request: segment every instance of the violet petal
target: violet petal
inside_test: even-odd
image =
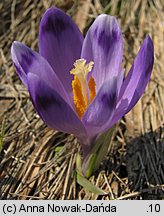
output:
[[[41,55],[36,52],[35,52],[28,47],[21,43],[15,41],[12,45],[11,51],[12,59],[13,61],[19,76],[22,81],[25,85],[27,88],[27,75],[29,72],[37,75],[52,88],[58,92],[64,99],[67,103],[71,104],[71,103],[68,97],[62,84],[47,61]]]
[[[110,79],[104,83],[98,92],[95,98],[91,104],[90,104],[82,118],[82,120],[84,124],[89,131],[89,133],[92,137],[97,135],[99,133],[104,132],[104,126],[105,126],[107,122],[109,122],[113,115],[115,110],[118,94],[120,88],[122,76],[122,74],[119,75],[121,76],[114,77],[111,79]]]
[[[80,31],[71,18],[58,8],[53,7],[47,10],[43,16],[40,24],[39,35],[39,51],[42,56],[47,59],[47,60],[52,67],[59,78],[62,82],[65,89],[68,94],[72,94],[72,88],[71,84],[73,77],[70,73],[70,71],[73,67],[73,63],[80,58],[81,49],[83,40],[83,37]]]
[[[154,50],[152,41],[149,36],[147,36],[135,59],[133,64],[127,76],[124,81],[120,90],[119,100],[117,105],[116,110],[112,123],[113,124],[119,120],[124,115],[131,110],[138,101],[142,95],[150,79],[150,78],[152,71],[154,60]]]
[[[85,37],[82,49],[82,54],[81,56],[89,62],[94,60],[94,66],[92,75],[94,78],[96,82],[96,86],[97,90],[98,91],[102,84],[107,80],[116,76],[121,72],[122,62],[123,51],[122,34],[119,26],[115,17],[103,14],[103,15],[98,16],[88,31],[86,37]]]
[[[28,88],[34,106],[37,112],[46,124],[52,128],[63,132],[75,134],[77,136],[82,136],[85,134],[85,130],[83,125],[81,121],[79,119],[76,114],[69,105],[63,99],[59,94],[59,93],[46,84],[40,77],[35,74],[29,73],[28,72],[27,78]]]

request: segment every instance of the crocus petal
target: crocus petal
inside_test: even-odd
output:
[[[104,82],[110,78],[117,76],[121,71],[121,70],[123,51],[122,34],[119,26],[115,17],[103,14],[103,15],[98,16],[95,21],[92,25],[87,33],[86,37],[83,44],[82,51],[82,57],[88,61],[88,62],[93,61],[94,61],[94,66],[92,75],[94,78],[96,82],[96,87],[98,91],[99,89]]]
[[[133,64],[127,76],[124,81],[122,86],[120,90],[119,100],[116,109],[112,123],[113,124],[118,121],[121,117],[131,110],[140,98],[144,91],[148,82],[149,82],[153,66],[154,60],[154,50],[152,41],[149,36],[147,36],[135,59]]]
[[[19,77],[25,86],[27,87],[27,74],[29,70],[29,68],[32,62],[33,56],[33,51],[29,50],[26,46],[19,42],[15,41],[12,43],[11,50],[11,54],[12,60],[16,69],[17,73],[18,73]]]
[[[25,85],[27,88],[27,75],[29,72],[37,75],[52,88],[58,92],[69,104],[70,102],[70,101],[67,95],[63,86],[53,70],[47,61],[39,54],[30,49],[30,48],[19,42],[15,42],[12,44],[11,51],[12,59],[13,61],[19,76],[22,81]]]
[[[50,126],[52,128],[63,132],[75,134],[77,136],[82,136],[85,134],[85,130],[82,123],[81,122],[74,111],[72,109],[55,90],[50,87],[38,76],[34,74],[30,73],[28,73],[27,78],[28,88],[34,106],[37,112],[46,124]]]
[[[39,51],[42,56],[44,56],[57,74],[57,75],[62,82],[68,94],[72,92],[72,88],[71,83],[73,78],[69,71],[73,68],[73,64],[75,60],[80,58],[81,49],[83,40],[83,37],[80,31],[71,18],[62,11],[54,7],[47,10],[42,19],[40,24],[39,35]]]
[[[89,134],[92,136],[96,136],[99,133],[104,132],[104,127],[106,124],[112,117],[113,116],[116,105],[119,90],[122,82],[120,81],[123,79],[123,75],[121,73],[120,76],[114,77],[108,81],[105,82],[100,89],[97,94],[95,98],[86,111],[82,119],[83,122],[86,127],[90,132]]]

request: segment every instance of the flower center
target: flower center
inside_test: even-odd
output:
[[[78,59],[74,64],[74,68],[69,72],[74,75],[74,78],[72,82],[73,96],[74,103],[76,110],[77,113],[80,118],[82,117],[87,108],[94,98],[96,94],[96,90],[95,87],[96,85],[93,77],[91,75],[89,81],[87,81],[87,76],[88,74],[92,69],[94,62],[91,61],[90,63],[86,64],[86,60],[84,59]]]

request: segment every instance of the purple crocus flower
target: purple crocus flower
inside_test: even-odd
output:
[[[143,93],[150,78],[154,60],[154,53],[152,41],[148,35],[142,45],[126,78],[124,80],[124,70],[122,70],[123,44],[121,31],[115,17],[103,14],[98,16],[87,32],[85,39],[78,28],[69,16],[57,8],[50,8],[44,14],[40,24],[39,35],[39,53],[32,50],[20,42],[13,42],[11,50],[12,59],[15,67],[20,78],[28,90],[35,109],[44,122],[52,128],[59,131],[74,134],[79,140],[82,146],[83,154],[83,164],[92,151],[97,139],[133,108]]]

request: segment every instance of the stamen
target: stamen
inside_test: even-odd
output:
[[[80,83],[79,79],[75,76],[73,81],[72,82],[73,95],[74,97],[73,96],[74,103],[76,110],[77,113],[80,118],[82,117],[86,109],[86,107],[84,99],[82,92],[81,84]]]
[[[90,103],[91,103],[96,95],[96,91],[95,87],[96,85],[93,77],[91,75],[88,83],[88,84],[90,92]]]

